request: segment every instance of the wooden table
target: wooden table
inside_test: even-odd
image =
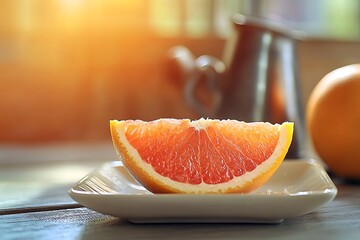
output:
[[[360,239],[360,185],[333,178],[338,188],[338,195],[334,200],[312,213],[292,219],[287,219],[281,224],[156,224],[133,224],[121,219],[101,214],[80,206],[69,197],[67,192],[74,184],[78,180],[96,167],[106,162],[117,159],[111,143],[102,143],[100,144],[73,144],[24,147],[16,146],[0,146],[0,239],[128,239],[263,239]]]

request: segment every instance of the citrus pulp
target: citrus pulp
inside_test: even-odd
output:
[[[154,121],[146,122],[138,120],[129,120],[123,121],[111,120],[110,125],[113,143],[124,165],[135,178],[149,190],[155,193],[224,193],[233,192],[244,193],[252,191],[266,182],[281,164],[291,143],[293,130],[293,123],[274,124],[266,123],[247,123],[234,120],[218,120],[202,119],[194,121],[187,119],[160,119]]]

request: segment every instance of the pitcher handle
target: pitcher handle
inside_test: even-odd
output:
[[[183,87],[185,101],[203,117],[214,117],[221,104],[222,98],[222,93],[220,85],[220,80],[221,76],[225,71],[225,65],[222,61],[215,57],[207,55],[203,55],[194,60],[193,54],[187,48],[180,46],[172,48],[169,52],[172,65],[171,67],[176,74],[177,78],[184,82],[184,89]],[[200,85],[204,85],[208,94],[210,95],[211,101],[209,105],[208,105],[200,100],[196,93],[200,86]]]

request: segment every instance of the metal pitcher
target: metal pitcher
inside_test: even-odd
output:
[[[258,121],[265,121],[273,123],[280,123],[286,121],[291,121],[295,123],[294,138],[287,157],[296,158],[304,156],[306,132],[305,133],[303,109],[301,105],[298,75],[296,45],[301,36],[298,32],[281,27],[258,18],[236,14],[233,18],[235,30],[233,35],[228,41],[225,47],[223,60],[206,55],[195,58],[187,48],[181,46],[177,46],[169,50],[170,62],[173,70],[180,75],[184,84],[184,94],[186,102],[198,112],[200,116],[223,119],[235,119],[249,122]],[[210,101],[203,101],[198,93],[200,86],[205,92]]]

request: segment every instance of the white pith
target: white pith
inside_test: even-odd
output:
[[[235,186],[242,186],[246,184],[251,181],[262,173],[273,167],[275,161],[282,161],[282,159],[279,160],[279,155],[285,151],[283,149],[288,147],[285,141],[287,132],[285,127],[281,127],[285,124],[292,124],[290,123],[284,123],[281,125],[277,125],[280,131],[279,141],[272,155],[265,161],[252,171],[244,174],[239,177],[234,178],[228,182],[217,184],[209,184],[203,183],[195,185],[186,183],[178,182],[171,179],[163,176],[156,172],[151,165],[142,160],[137,150],[132,146],[131,146],[126,137],[123,128],[118,127],[116,128],[119,140],[127,150],[129,155],[135,163],[136,165],[141,166],[142,170],[148,174],[148,175],[153,177],[156,181],[160,182],[164,185],[169,186],[173,189],[177,189],[180,191],[192,192],[196,193],[209,192],[218,192],[222,189],[227,189]],[[206,126],[211,120],[207,120],[201,119],[199,120],[189,122],[197,129],[206,128]],[[223,120],[226,121],[232,121],[230,120]]]

